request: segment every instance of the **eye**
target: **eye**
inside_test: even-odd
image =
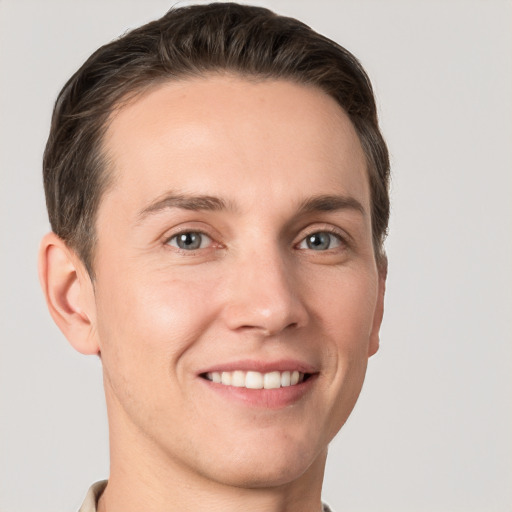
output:
[[[316,251],[323,251],[335,248],[340,247],[342,242],[340,237],[336,234],[324,231],[313,233],[303,239],[298,246],[299,249],[308,249]]]
[[[169,245],[179,248],[179,249],[191,251],[204,248],[211,244],[212,239],[203,233],[194,231],[190,231],[181,233],[170,238],[167,243]]]

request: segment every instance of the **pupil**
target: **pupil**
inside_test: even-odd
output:
[[[201,241],[200,235],[197,233],[184,233],[179,236],[178,241],[178,246],[183,249],[195,249],[199,248]]]
[[[308,239],[308,245],[310,249],[317,250],[324,250],[329,248],[330,242],[330,238],[329,234],[325,233],[317,233],[312,235]]]

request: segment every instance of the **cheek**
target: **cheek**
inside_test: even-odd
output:
[[[377,280],[371,272],[351,272],[347,269],[341,273],[331,276],[329,285],[324,288],[327,292],[315,297],[317,316],[321,317],[320,324],[325,329],[324,344],[324,362],[326,370],[325,393],[327,400],[324,409],[329,411],[329,438],[333,437],[345,422],[356,402],[362,387],[366,371],[370,336],[377,300]]]
[[[311,302],[311,306],[320,322],[329,333],[329,338],[333,340],[338,347],[350,352],[358,353],[365,350],[371,332],[377,303],[378,285],[377,276],[373,272],[347,268],[335,271],[325,276],[313,286],[308,285],[308,292]]]
[[[127,380],[135,372],[139,380],[154,377],[154,380],[178,364],[182,355],[201,335],[215,316],[215,300],[210,296],[215,288],[201,280],[172,278],[163,273],[150,275],[143,272],[130,273],[130,278],[110,279],[106,286],[99,286],[97,292],[97,326],[104,368],[112,373],[124,373]],[[143,375],[149,367],[151,371]]]

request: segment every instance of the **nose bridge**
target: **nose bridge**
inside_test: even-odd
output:
[[[233,263],[234,267],[231,277],[225,307],[226,321],[231,329],[252,329],[257,330],[267,335],[275,334],[289,327],[298,327],[305,323],[307,315],[305,307],[301,300],[299,292],[300,283],[294,278],[293,271],[276,244],[267,243],[243,254]]]

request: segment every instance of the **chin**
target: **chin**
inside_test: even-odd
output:
[[[316,468],[318,461],[321,473],[327,452],[326,447],[316,449],[307,443],[290,443],[285,441],[276,447],[276,443],[256,443],[227,450],[223,457],[215,455],[215,463],[208,468],[214,468],[214,475],[208,475],[208,477],[226,485],[247,489],[268,488],[284,486],[299,479],[311,469]]]

